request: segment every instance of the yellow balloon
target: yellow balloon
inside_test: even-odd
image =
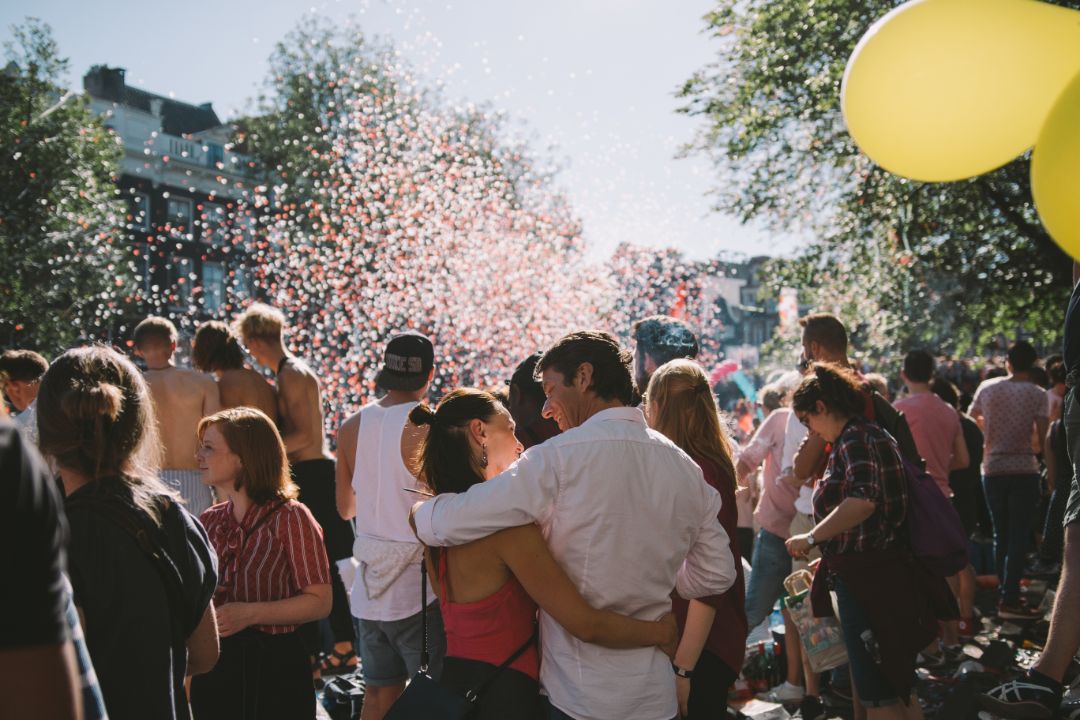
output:
[[[1002,166],[1032,146],[1051,106],[1080,66],[1080,12],[1031,0],[912,0],[889,13],[868,29],[849,60],[842,85],[841,104],[848,129],[859,147],[878,164],[896,174],[923,181],[952,181],[974,176]]]
[[[1035,204],[1044,226],[1059,246],[1075,260],[1080,260],[1080,72],[1078,72],[1054,104],[1037,139],[1031,161],[1031,184]]]

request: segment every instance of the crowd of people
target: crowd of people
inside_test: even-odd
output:
[[[191,369],[177,367],[177,330],[167,318],[147,317],[133,332],[134,360],[103,344],[71,349],[50,362],[29,349],[0,355],[4,395],[16,418],[0,422],[0,462],[9,500],[1,524],[16,570],[0,621],[0,706],[13,718],[314,718],[318,688],[332,675],[353,674],[365,684],[361,720],[418,717],[416,708],[451,703],[478,718],[723,718],[746,658],[748,634],[782,610],[787,675],[761,698],[798,708],[802,720],[826,718],[825,693],[849,702],[855,717],[921,719],[915,669],[954,661],[977,631],[975,553],[946,546],[950,527],[965,539],[992,538],[1000,621],[1026,622],[1043,616],[1020,593],[1025,574],[1061,575],[1046,649],[1031,671],[984,694],[980,702],[1001,717],[1053,717],[1080,634],[1075,617],[1080,499],[1076,486],[1080,409],[1072,389],[1080,369],[1080,288],[1067,309],[1064,355],[1040,361],[1032,344],[1013,342],[1002,373],[960,386],[920,348],[905,355],[895,401],[888,380],[865,375],[849,357],[847,330],[837,317],[821,312],[802,317],[802,354],[797,367],[762,389],[733,423],[721,412],[693,330],[675,318],[652,316],[635,324],[631,349],[604,332],[576,331],[522,360],[503,388],[457,388],[431,403],[439,353],[427,336],[410,329],[384,339],[378,398],[347,416],[328,443],[320,378],[288,345],[285,315],[255,302],[230,324],[208,321],[194,333]],[[791,579],[812,575],[812,613],[842,630],[846,664],[816,672],[814,642],[785,601]],[[944,527],[940,549],[917,536],[929,524]]]

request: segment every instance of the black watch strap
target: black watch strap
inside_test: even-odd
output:
[[[673,670],[677,676],[688,679],[692,678],[693,674],[693,671],[682,668],[678,666],[673,663],[672,666]]]

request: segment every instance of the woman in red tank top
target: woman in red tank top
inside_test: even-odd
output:
[[[478,701],[472,720],[543,717],[539,691],[539,655],[534,635],[537,605],[580,640],[610,647],[625,648],[657,645],[673,655],[676,641],[676,622],[670,613],[653,623],[591,608],[553,558],[537,526],[529,525],[504,530],[461,547],[428,549],[428,566],[438,591],[448,646],[440,682],[464,694],[495,677]],[[522,453],[510,414],[492,394],[474,389],[457,389],[442,399],[435,410],[420,404],[409,414],[412,424],[429,428],[414,464],[418,475],[436,493],[461,492],[506,470]],[[522,647],[526,648],[506,670],[496,675],[496,669]]]

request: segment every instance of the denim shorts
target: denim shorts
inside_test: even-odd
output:
[[[839,577],[833,575],[832,581],[836,593],[840,624],[844,635],[852,676],[859,699],[866,707],[885,707],[899,703],[900,699],[885,678],[881,669],[871,654],[861,636],[870,629],[868,619],[850,591]]]
[[[1068,447],[1073,469],[1073,476],[1063,524],[1067,526],[1080,521],[1080,484],[1078,484],[1078,472],[1080,472],[1080,400],[1077,396],[1078,388],[1074,387],[1069,389],[1065,396],[1063,420],[1065,427]]]
[[[383,687],[401,684],[414,675],[420,667],[423,644],[422,619],[419,612],[412,616],[394,621],[379,621],[354,618],[357,640],[357,651],[364,680],[367,685],[374,687]],[[440,678],[446,645],[444,628],[438,602],[432,602],[427,609],[429,662],[428,673],[436,680]]]

